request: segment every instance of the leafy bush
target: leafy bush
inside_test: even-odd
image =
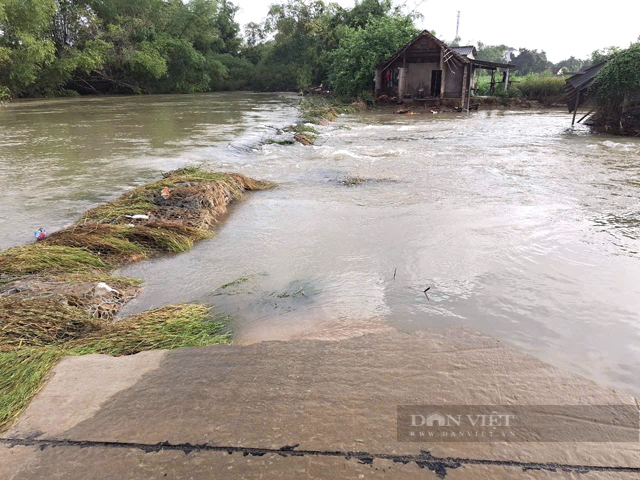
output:
[[[620,108],[626,97],[629,101],[632,97],[640,92],[640,44],[635,44],[629,48],[618,53],[606,66],[601,69],[596,78],[593,87],[596,91],[596,98],[600,106],[610,109],[615,109]]]
[[[248,60],[244,58],[236,57],[230,54],[218,54],[212,55],[211,60],[215,60],[225,67],[224,75],[213,78],[210,83],[210,90],[217,91],[229,91],[246,90],[250,89],[252,84],[255,73],[255,66]]]
[[[596,93],[597,112],[596,119],[597,124],[605,127],[608,131],[625,135],[640,135],[640,44],[636,44],[618,53],[599,72],[592,87]]]

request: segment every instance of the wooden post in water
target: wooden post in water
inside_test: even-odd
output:
[[[490,95],[494,95],[495,91],[495,85],[496,83],[495,78],[495,74],[496,70],[494,69],[490,71],[492,71],[490,85],[490,92],[489,90]]]
[[[470,102],[471,94],[473,79],[473,68],[472,64],[468,64],[467,68],[468,70],[468,77],[467,82],[468,80],[467,101],[467,107],[466,109],[468,113],[470,110]]]
[[[463,73],[462,86],[461,101],[460,108],[463,109],[465,108],[465,102],[467,90],[467,67],[464,63],[463,66]]]
[[[442,48],[440,50],[440,61],[441,79],[440,98],[444,98],[445,90],[445,71],[444,56],[444,52]]]
[[[406,69],[407,68],[403,67],[399,69],[398,88],[398,103],[402,102],[404,97],[406,85]]]
[[[580,97],[580,91],[578,91],[577,94],[575,103],[574,108],[572,123],[572,126],[574,126],[578,109]]]

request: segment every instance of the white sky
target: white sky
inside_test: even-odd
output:
[[[535,48],[546,51],[549,61],[558,62],[572,55],[581,58],[587,58],[594,50],[609,46],[627,47],[640,36],[640,0],[609,0],[605,1],[585,0],[580,1],[558,0],[494,0],[489,2],[477,0],[426,0],[417,9],[425,16],[421,28],[435,30],[438,37],[445,41],[452,40],[455,35],[457,10],[461,10],[460,35],[464,44],[479,40],[487,44],[506,44],[515,48]],[[251,22],[259,22],[266,16],[271,0],[233,0],[241,9],[237,18],[241,25]],[[405,11],[411,11],[421,0],[407,0]],[[344,7],[353,6],[355,0],[334,0]],[[405,0],[395,1],[402,4]]]

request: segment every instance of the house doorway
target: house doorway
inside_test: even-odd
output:
[[[439,97],[441,92],[442,70],[432,70],[431,81],[431,88],[430,92],[432,97]]]

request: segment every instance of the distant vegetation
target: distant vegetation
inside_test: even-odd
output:
[[[415,14],[393,4],[392,0],[356,0],[352,9],[319,0],[289,0],[271,5],[267,17],[259,24],[249,23],[243,32],[235,19],[238,8],[229,0],[0,0],[0,101],[10,97],[49,96],[101,93],[183,93],[224,90],[284,91],[324,85],[344,96],[365,97],[371,93],[374,66],[403,45],[417,32]],[[520,48],[512,59],[517,74],[522,75],[575,71],[586,64],[599,61],[617,50],[613,47],[594,52],[591,58],[583,60],[572,57],[556,64],[549,62],[543,50]],[[508,45],[488,45],[478,42],[478,58],[501,63]]]
[[[538,100],[543,102],[556,99],[564,94],[565,78],[561,76],[554,76],[549,72],[538,74],[531,73],[524,76],[513,75],[510,79],[509,91],[504,92],[504,84],[496,84],[493,95],[500,97],[520,97],[532,100]],[[482,96],[490,95],[490,79],[487,75],[478,79],[476,94]]]

